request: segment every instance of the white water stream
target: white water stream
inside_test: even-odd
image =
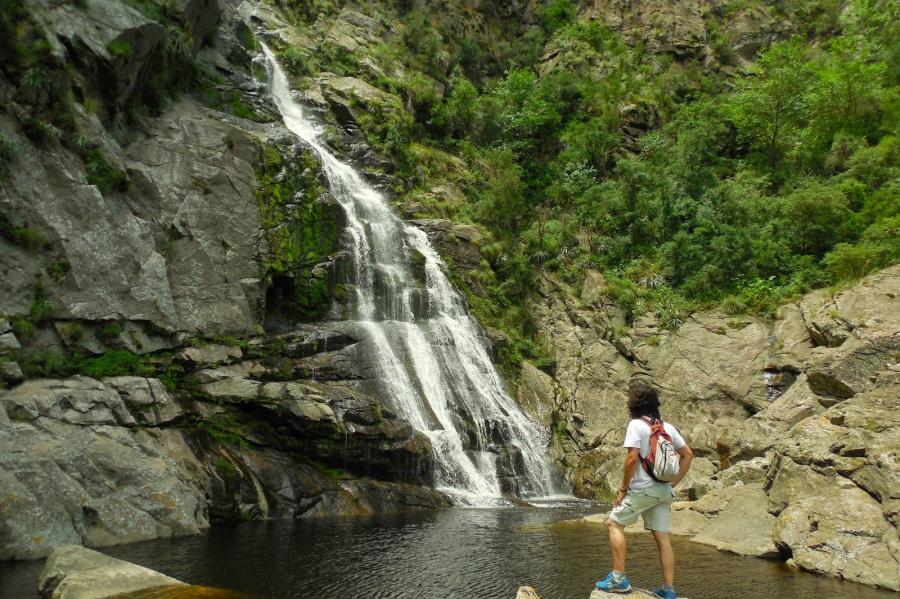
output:
[[[336,158],[321,140],[322,128],[307,117],[303,106],[294,99],[285,75],[270,49],[263,46],[273,99],[287,128],[318,153],[331,194],[346,212],[346,232],[353,260],[355,291],[354,318],[375,348],[378,377],[393,409],[431,440],[436,460],[435,486],[464,505],[494,505],[502,501],[504,489],[524,498],[550,497],[554,492],[551,471],[546,455],[548,434],[528,418],[508,394],[487,353],[477,322],[468,313],[463,300],[444,274],[442,262],[423,231],[402,221],[394,214],[383,195],[365,180],[352,166]],[[505,489],[500,488],[504,475],[507,482]],[[418,254],[418,265],[411,258]],[[421,276],[424,257],[424,282]]]

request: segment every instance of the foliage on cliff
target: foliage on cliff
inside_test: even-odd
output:
[[[473,37],[434,13],[400,7],[398,33],[371,56],[385,75],[374,76],[345,59],[339,67],[404,98],[414,121],[379,122],[381,138],[393,140],[379,148],[399,164],[402,201],[419,197],[448,178],[433,162],[436,149],[463,158],[466,168],[449,178],[465,191],[466,202],[450,208],[452,218],[484,224],[495,240],[484,250],[491,272],[487,308],[521,304],[539,272],[552,272],[577,285],[588,267],[605,272],[609,293],[631,315],[654,311],[667,326],[677,326],[691,308],[722,302],[728,311],[770,312],[779,302],[813,288],[850,281],[900,258],[900,195],[898,191],[898,9],[893,2],[854,0],[842,8],[832,2],[807,3],[790,15],[815,15],[760,53],[752,65],[725,68],[727,48],[718,49],[723,68],[706,68],[697,61],[624,43],[622,36],[577,15],[579,6],[567,0],[541,2],[527,22],[494,26],[489,7],[483,11],[484,33]]]

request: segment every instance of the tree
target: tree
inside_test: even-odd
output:
[[[807,99],[805,93],[812,75],[806,56],[806,46],[798,36],[789,41],[775,44],[764,53],[748,75],[737,82],[735,91],[729,104],[731,118],[744,138],[756,149],[762,152],[771,171],[775,173],[789,146],[795,139],[799,127],[808,114]]]
[[[523,188],[521,180],[522,172],[512,152],[508,147],[487,152],[479,162],[479,168],[482,181],[476,194],[476,213],[479,219],[507,231],[515,231],[524,217],[523,211],[525,207]]]
[[[838,190],[818,182],[814,182],[779,200],[778,209],[781,228],[793,250],[798,253],[820,256],[833,247],[836,243],[848,240],[854,233],[854,215],[850,210],[846,197]]]

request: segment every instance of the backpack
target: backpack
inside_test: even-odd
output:
[[[641,418],[651,427],[650,450],[646,458],[641,457],[641,462],[644,469],[651,478],[658,482],[670,482],[677,477],[680,467],[680,457],[675,449],[670,436],[665,430],[663,421],[658,419],[645,418]]]

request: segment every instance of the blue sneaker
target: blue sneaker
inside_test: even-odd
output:
[[[630,592],[632,588],[627,578],[624,574],[617,577],[611,571],[605,579],[596,582],[596,587],[601,590],[612,593],[625,593]]]
[[[677,599],[675,591],[671,591],[660,588],[661,589],[654,590],[653,593],[656,597],[663,599]]]

